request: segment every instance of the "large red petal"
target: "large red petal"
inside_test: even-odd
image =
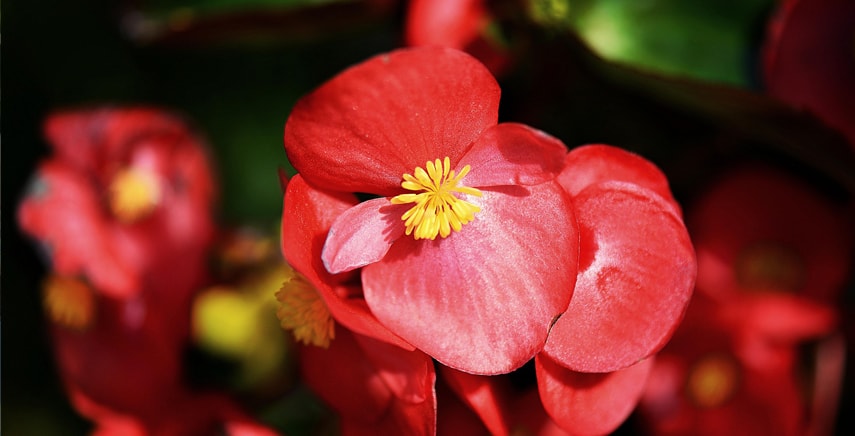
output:
[[[568,200],[557,184],[546,183],[529,188],[509,187],[503,190],[485,191],[483,197],[473,199],[482,208],[473,221],[448,237],[432,241],[403,237],[394,243],[382,261],[363,267],[362,275],[366,301],[381,322],[403,338],[446,365],[471,373],[492,374],[509,372],[523,364],[542,348],[552,320],[565,309],[571,296],[576,273],[578,236]]]
[[[380,324],[371,312],[362,298],[343,298],[348,292],[336,292],[336,290],[348,286],[343,281],[350,278],[350,274],[331,275],[326,269],[321,259],[321,254],[327,234],[333,221],[341,214],[356,204],[356,198],[350,194],[333,193],[316,189],[307,184],[301,176],[297,175],[292,178],[287,186],[284,202],[281,232],[282,252],[287,262],[313,285],[322,297],[334,319],[355,332],[389,342],[408,349],[413,348]]]
[[[639,401],[653,365],[653,358],[647,359],[623,370],[606,373],[582,373],[567,369],[543,354],[539,354],[535,360],[539,394],[545,409],[554,420],[565,429],[575,435],[596,435],[612,433],[627,418]]]
[[[559,140],[541,131],[522,124],[510,123],[503,123],[488,129],[473,143],[472,147],[461,160],[458,166],[469,165],[473,168],[463,180],[464,185],[478,187],[509,185],[533,185],[553,179],[563,168],[562,161],[566,153],[566,146]]]
[[[496,124],[500,91],[497,83],[485,67],[467,54],[451,49],[431,47],[398,50],[372,58],[345,71],[298,102],[286,123],[284,136],[285,148],[291,163],[313,184],[331,190],[392,195],[399,192],[403,174],[409,173],[426,162],[449,157],[455,163],[484,129]]]
[[[637,185],[620,182],[608,182],[588,187],[573,199],[580,231],[580,272],[572,300],[567,310],[554,325],[544,351],[570,369],[586,372],[608,372],[627,367],[657,351],[669,338],[681,319],[692,292],[696,273],[696,264],[692,245],[683,223],[670,204],[655,193]]]
[[[352,270],[379,261],[388,251],[394,241],[404,234],[405,227],[401,217],[412,205],[406,204],[393,206],[387,198],[379,198],[367,201],[354,206],[343,212],[332,224],[322,254],[322,258],[328,271],[338,273]]]
[[[566,156],[564,169],[559,177],[559,181],[571,195],[576,195],[592,184],[609,181],[622,181],[636,184],[651,190],[672,202],[680,210],[671,194],[667,178],[655,165],[642,157],[619,148],[607,145],[587,145],[572,149]]]

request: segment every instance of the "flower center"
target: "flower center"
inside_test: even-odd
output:
[[[805,266],[798,254],[778,244],[770,243],[760,243],[748,247],[741,252],[737,260],[736,267],[737,279],[742,286],[752,290],[766,290],[797,291],[804,285]]]
[[[299,273],[294,272],[292,276],[285,280],[280,290],[276,293],[276,297],[279,302],[277,313],[282,329],[292,330],[296,340],[308,345],[313,345],[324,348],[328,347],[331,339],[334,339],[334,322],[328,309],[315,288]]]
[[[723,405],[737,391],[740,370],[733,358],[723,354],[712,354],[703,357],[694,364],[688,375],[686,388],[688,395],[696,405],[702,408],[711,408]]]
[[[115,175],[109,187],[110,201],[111,210],[119,220],[127,223],[132,222],[149,214],[157,205],[160,200],[161,194],[160,184],[155,176],[149,171],[136,168],[126,168]]]
[[[44,307],[51,320],[55,323],[74,330],[83,330],[90,326],[94,317],[94,294],[88,285],[82,281],[74,278],[51,275],[43,284]]]
[[[412,234],[415,239],[435,239],[438,235],[444,238],[451,234],[451,230],[460,231],[463,225],[473,221],[475,213],[480,211],[479,207],[457,197],[455,193],[466,194],[481,197],[481,192],[477,189],[457,184],[471,170],[468,164],[458,173],[450,169],[450,159],[446,156],[442,162],[438,158],[433,162],[426,162],[426,170],[418,166],[412,174],[404,174],[401,186],[406,190],[418,192],[398,195],[391,199],[391,204],[407,204],[414,203],[413,207],[403,214],[401,219],[405,221],[407,235]]]

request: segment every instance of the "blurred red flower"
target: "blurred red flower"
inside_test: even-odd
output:
[[[850,0],[787,0],[782,2],[770,23],[764,49],[764,74],[765,84],[770,94],[795,107],[808,110],[832,127],[843,133],[851,145],[855,147],[855,83],[855,53],[852,48],[855,29],[855,3]]]
[[[213,180],[203,145],[178,118],[155,109],[131,108],[127,109],[98,109],[55,113],[45,121],[44,132],[55,154],[40,165],[35,179],[18,212],[19,223],[23,230],[41,242],[48,253],[53,270],[60,275],[84,275],[98,291],[116,297],[129,298],[145,287],[157,287],[168,281],[170,287],[185,288],[198,281],[213,232],[211,209],[214,193]]]
[[[486,0],[409,0],[405,25],[405,43],[409,46],[443,46],[465,51],[480,60],[494,75],[501,75],[510,64],[510,56],[508,48],[504,47],[497,30],[493,29],[494,24]]]

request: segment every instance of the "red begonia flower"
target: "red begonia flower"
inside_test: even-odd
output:
[[[53,115],[45,122],[45,134],[56,155],[42,164],[27,196],[19,208],[19,221],[23,230],[35,237],[47,248],[54,272],[63,275],[84,275],[100,291],[116,297],[129,297],[164,275],[176,280],[197,274],[199,263],[210,242],[213,230],[210,207],[213,197],[213,182],[203,146],[178,119],[153,109],[134,108],[63,112]],[[177,264],[184,265],[178,271],[173,267]]]
[[[508,372],[522,365],[541,349],[553,319],[565,310],[573,290],[578,238],[568,197],[553,179],[559,173],[566,148],[557,140],[531,128],[516,124],[496,124],[499,95],[498,85],[485,67],[463,52],[442,48],[414,48],[377,56],[340,74],[297,103],[285,126],[285,148],[291,161],[308,185],[336,196],[357,192],[382,196],[350,207],[333,222],[323,248],[322,258],[328,272],[336,274],[360,268],[366,304],[381,323],[404,340],[451,367],[484,374]],[[296,221],[305,205],[284,212],[283,221]]]
[[[699,269],[697,284],[698,290],[720,299],[760,292],[786,292],[813,299],[817,302],[833,303],[846,280],[852,253],[852,229],[841,209],[809,185],[782,171],[766,167],[747,167],[734,170],[721,178],[698,200],[687,219],[697,252]]]
[[[406,16],[405,29],[405,43],[409,46],[442,46],[466,51],[481,61],[495,74],[499,75],[507,68],[510,59],[508,53],[501,47],[496,35],[491,35],[489,29],[492,19],[486,5],[486,0],[410,0]]]
[[[580,236],[579,275],[570,305],[552,328],[544,352],[561,365],[574,371],[604,373],[626,368],[653,354],[665,344],[681,320],[694,286],[696,266],[693,248],[680,214],[680,209],[671,197],[665,177],[649,162],[633,154],[610,146],[596,145],[577,148],[568,153],[564,170],[559,177],[560,184],[572,195]]]
[[[343,435],[405,434],[424,435],[436,434],[436,402],[434,390],[435,375],[431,359],[419,350],[405,350],[394,345],[350,332],[345,329],[338,329],[335,338],[327,349],[314,346],[301,346],[300,355],[303,380],[340,415]]]
[[[768,93],[795,107],[807,109],[829,125],[843,133],[855,148],[855,101],[855,56],[852,42],[855,37],[855,3],[850,0],[787,0],[781,2],[779,9],[770,24],[764,50],[764,77]]]
[[[743,317],[737,320],[721,315],[721,307],[703,294],[699,294],[693,299],[683,323],[667,346],[659,353],[640,406],[641,414],[654,434],[669,435],[693,434],[708,435],[805,434],[805,400],[800,394],[801,386],[793,355],[779,354],[777,359],[757,363],[743,358],[739,347],[741,323],[751,321]]]

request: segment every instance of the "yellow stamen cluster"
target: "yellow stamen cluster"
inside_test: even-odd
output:
[[[688,374],[686,388],[689,396],[700,408],[714,408],[722,405],[730,399],[738,388],[740,371],[733,357],[721,354],[712,354],[702,358],[694,364]]]
[[[160,200],[161,194],[160,184],[155,175],[149,171],[133,168],[128,168],[118,172],[113,178],[109,188],[109,194],[110,206],[114,214],[121,222],[132,222],[146,216],[156,207]]]
[[[327,348],[334,337],[334,321],[328,309],[315,288],[303,277],[295,272],[292,277],[285,280],[280,290],[275,294],[280,305],[277,311],[277,316],[283,329],[292,330],[296,340],[308,345],[314,345],[323,348]]]
[[[94,318],[95,304],[93,292],[88,285],[79,279],[54,275],[47,278],[43,285],[44,301],[44,307],[50,319],[57,324],[75,330],[83,330],[90,326]]]
[[[427,170],[417,166],[413,174],[404,174],[401,186],[408,191],[424,191],[417,193],[409,193],[396,196],[391,199],[391,204],[416,204],[401,216],[405,222],[407,235],[412,234],[415,239],[435,239],[438,235],[444,238],[450,235],[452,230],[460,231],[463,225],[473,221],[475,213],[480,211],[479,207],[458,197],[454,193],[466,194],[481,197],[481,192],[477,189],[457,184],[471,170],[468,164],[458,173],[450,169],[450,159],[446,156],[443,161],[425,162]]]

